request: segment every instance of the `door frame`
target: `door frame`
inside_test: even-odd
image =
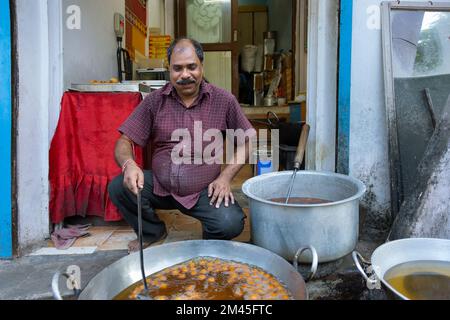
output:
[[[232,25],[231,36],[232,38],[230,43],[210,44],[206,44],[202,43],[203,50],[206,52],[211,51],[229,51],[231,46],[232,62],[231,61],[232,69],[232,92],[237,99],[239,95],[239,56],[237,32],[238,26],[238,0],[231,0],[231,5]],[[187,36],[187,28],[186,5],[185,0],[173,0],[176,2],[175,7],[175,34],[176,38]]]
[[[337,139],[337,148],[336,171],[343,174],[349,174],[350,140],[351,85],[352,59],[352,44],[353,12],[353,0],[340,0],[339,42],[339,68],[338,91],[338,116]]]
[[[0,4],[0,66],[2,66],[2,72],[0,72],[0,136],[2,148],[0,148],[0,159],[9,159],[12,161],[0,161],[0,170],[1,174],[0,185],[0,192],[3,196],[0,205],[0,259],[12,259],[15,252],[15,226],[13,215],[13,206],[15,207],[13,194],[14,190],[13,186],[16,180],[14,176],[15,170],[15,158],[13,136],[13,80],[13,29],[13,20],[12,14],[14,7],[14,1],[2,1]]]

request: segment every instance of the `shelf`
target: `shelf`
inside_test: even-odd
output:
[[[278,106],[269,106],[271,107],[263,106],[257,106],[241,105],[245,115],[246,115],[248,119],[266,119],[267,117],[267,113],[271,111],[275,113],[279,117],[285,117],[289,118],[290,113],[290,109],[288,105]]]
[[[167,69],[163,68],[150,68],[146,69],[137,69],[136,72],[139,73],[164,73],[168,71]]]

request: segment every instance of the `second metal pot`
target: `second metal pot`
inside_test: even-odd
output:
[[[376,249],[371,256],[371,261],[367,261],[361,254],[356,251],[352,253],[353,260],[360,273],[366,281],[368,288],[374,289],[379,288],[378,285],[380,282],[390,295],[397,299],[410,300],[398,291],[390,284],[386,281],[385,276],[388,271],[392,268],[402,264],[421,261],[433,261],[450,262],[450,240],[446,239],[420,238],[408,238],[385,243]],[[370,275],[365,274],[367,269],[370,270]]]
[[[241,189],[249,198],[249,203],[251,219],[251,233],[253,243],[257,245],[270,250],[287,259],[291,259],[299,247],[311,245],[317,249],[319,262],[329,262],[339,259],[352,252],[357,243],[359,227],[359,201],[366,189],[363,183],[356,179],[345,175],[326,172],[304,171],[299,171],[292,192],[292,197],[302,197],[326,199],[333,202],[322,204],[284,204],[270,201],[270,199],[285,197],[292,174],[292,170],[267,174],[255,177],[246,181]],[[306,263],[312,261],[312,256],[305,255],[300,261]]]

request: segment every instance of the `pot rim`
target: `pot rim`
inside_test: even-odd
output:
[[[302,170],[297,172],[297,175],[308,175],[327,176],[331,176],[338,177],[344,180],[354,183],[358,189],[355,195],[349,197],[342,200],[326,203],[316,204],[286,204],[277,202],[273,202],[259,197],[250,192],[250,185],[254,182],[260,180],[264,180],[269,179],[275,176],[292,175],[294,171],[284,171],[274,172],[257,176],[249,179],[245,181],[242,187],[242,190],[245,195],[250,198],[266,204],[277,206],[298,208],[311,207],[324,207],[333,206],[344,203],[350,202],[354,200],[360,199],[366,191],[366,186],[359,180],[353,177],[346,175],[337,173],[322,171],[312,171]]]

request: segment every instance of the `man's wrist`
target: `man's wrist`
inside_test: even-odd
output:
[[[130,158],[131,159],[127,159],[122,165],[122,173],[124,173],[127,167],[131,164],[133,164],[137,166],[136,161],[135,163],[134,159]]]
[[[231,176],[233,175],[227,172],[222,172],[221,176],[220,174],[220,178],[221,178],[231,183],[232,179],[233,181],[234,176]]]

